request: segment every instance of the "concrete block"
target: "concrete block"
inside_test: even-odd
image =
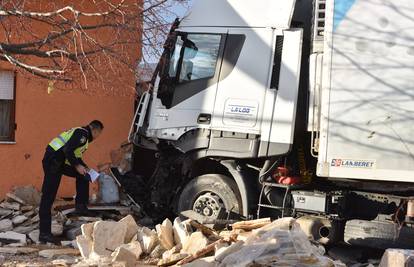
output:
[[[127,243],[131,241],[132,239],[137,233],[139,229],[139,227],[136,222],[132,215],[127,215],[127,216],[123,218],[118,222],[126,224],[127,231],[126,232],[125,239],[125,243]]]
[[[137,261],[135,256],[132,252],[125,248],[121,246],[116,249],[112,255],[113,255],[112,263],[113,262],[123,262],[125,267],[134,267],[136,262]]]
[[[169,219],[165,219],[161,225],[157,225],[156,228],[156,229],[160,243],[166,250],[168,250],[174,247],[173,227],[171,222]]]
[[[90,254],[92,250],[93,241],[89,238],[84,236],[85,235],[80,235],[76,237],[76,242],[78,250],[79,249],[81,256],[85,259],[89,258]]]
[[[142,227],[138,232],[137,235],[137,239],[140,243],[144,253],[149,254],[150,254],[155,247],[158,243],[158,237],[156,232],[146,227]]]
[[[81,229],[82,235],[86,237],[87,238],[92,239],[93,229],[96,222],[92,222],[90,223],[86,223],[81,225]]]
[[[135,266],[136,261],[137,261],[142,253],[142,250],[139,242],[137,241],[133,241],[133,242],[119,246],[112,254],[114,263],[115,262],[126,262],[126,267],[131,267]]]
[[[109,256],[116,248],[124,243],[127,228],[125,224],[120,223],[116,222],[104,221],[99,221],[94,225],[93,234],[93,246],[92,250],[99,255]]]

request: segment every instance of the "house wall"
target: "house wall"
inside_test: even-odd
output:
[[[41,163],[46,146],[51,139],[55,137],[63,131],[72,127],[85,125],[93,119],[99,119],[104,123],[105,128],[102,134],[96,141],[92,142],[84,156],[86,162],[90,167],[95,168],[97,164],[108,162],[110,150],[119,147],[120,143],[126,139],[133,113],[133,96],[114,96],[90,95],[84,92],[75,91],[55,90],[51,94],[47,94],[47,81],[34,82],[17,73],[16,84],[16,119],[17,129],[15,133],[16,144],[0,144],[0,197],[4,196],[13,186],[32,184],[40,189],[43,178]],[[75,193],[74,186],[74,178],[63,178],[60,186],[59,195],[71,195]],[[132,76],[129,83],[134,84]]]
[[[16,186],[32,184],[40,190],[43,179],[43,172],[41,164],[45,149],[50,140],[55,137],[63,131],[73,127],[87,125],[92,119],[100,119],[104,124],[105,128],[101,136],[95,141],[91,143],[88,150],[84,155],[85,162],[92,168],[96,168],[98,164],[109,162],[109,154],[111,150],[119,147],[120,143],[126,140],[133,113],[134,100],[133,89],[135,85],[135,78],[133,73],[121,67],[117,66],[118,75],[116,84],[111,83],[111,74],[106,77],[105,84],[90,82],[87,90],[80,89],[81,79],[69,85],[56,84],[56,89],[49,94],[47,91],[48,81],[33,77],[29,74],[16,70],[9,63],[0,61],[0,70],[9,70],[16,71],[16,119],[17,129],[15,133],[15,144],[0,143],[0,200],[10,190]],[[70,196],[75,194],[75,182],[74,178],[62,177],[58,196]],[[130,46],[130,53],[137,62],[140,55],[140,47]],[[97,185],[91,185],[91,191],[97,191]],[[39,31],[49,31],[38,24]],[[39,7],[42,7],[41,3],[49,3],[49,1],[40,1]],[[123,88],[122,93],[117,93],[117,89]],[[103,34],[100,38],[111,38]],[[0,29],[0,39],[3,34]],[[105,70],[108,66],[101,66]]]

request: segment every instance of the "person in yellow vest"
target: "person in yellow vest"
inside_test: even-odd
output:
[[[96,139],[101,133],[104,127],[101,121],[95,120],[84,127],[76,127],[62,133],[51,141],[46,148],[45,154],[42,162],[44,173],[44,179],[42,187],[42,195],[39,210],[39,229],[40,227],[39,240],[42,243],[57,243],[57,239],[51,234],[51,209],[57,193],[62,175],[76,178],[76,189],[75,210],[76,214],[85,215],[89,214],[87,207],[89,196],[89,187],[90,177],[88,173],[88,168],[82,159],[82,155],[88,148],[89,143]]]

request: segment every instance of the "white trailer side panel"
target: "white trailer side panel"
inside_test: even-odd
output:
[[[185,16],[180,26],[183,27],[249,27],[271,27],[279,29],[287,29],[290,25],[296,0],[257,0],[253,1],[249,0],[195,0],[192,8],[187,16]]]
[[[412,0],[337,0],[328,2],[327,11],[327,21],[323,80],[320,152],[318,162],[318,175],[331,177],[414,182],[414,6]]]

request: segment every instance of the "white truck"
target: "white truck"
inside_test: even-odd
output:
[[[344,238],[347,243],[380,247],[414,247],[412,224],[414,215],[414,6],[411,0],[200,0],[195,2],[188,15],[174,24],[148,90],[140,98],[130,134],[130,140],[135,144],[136,172],[144,174],[139,168],[155,165],[150,178],[146,180],[153,211],[172,210],[177,213],[186,210],[193,210],[211,219],[295,216],[300,217],[307,232],[322,243],[332,243]]]

